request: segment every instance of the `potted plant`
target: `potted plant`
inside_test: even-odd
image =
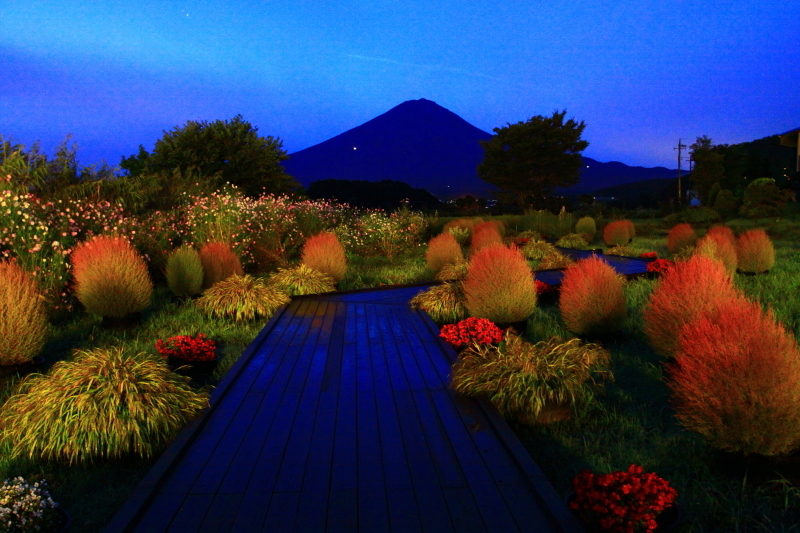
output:
[[[52,499],[46,488],[47,484],[44,480],[30,484],[22,476],[11,480],[6,479],[0,487],[0,523],[3,531],[17,533],[37,531],[44,532],[60,532],[66,530],[69,524],[69,520],[67,516]]]
[[[156,341],[155,346],[160,355],[166,358],[171,366],[176,369],[188,366],[195,371],[210,371],[218,360],[215,341],[206,337],[203,333],[198,333],[195,337],[184,335],[174,336],[165,341],[160,339]]]
[[[580,518],[589,531],[625,533],[635,533],[655,531],[662,532],[671,530],[678,521],[679,515],[675,502],[677,492],[668,482],[654,473],[644,473],[642,467],[632,464],[627,470],[601,475],[597,475],[588,470],[584,470],[573,479],[574,492],[570,494],[567,500],[569,508]]]
[[[503,331],[499,328],[490,320],[483,318],[470,317],[455,324],[447,324],[442,327],[439,336],[447,342],[457,351],[464,349],[473,344],[497,344],[503,340]]]

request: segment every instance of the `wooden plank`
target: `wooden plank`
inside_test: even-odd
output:
[[[381,447],[374,391],[357,391],[357,451],[359,528],[365,531],[387,531],[389,526],[385,484],[383,476],[383,467],[381,457]]]
[[[151,533],[155,531],[166,531],[174,516],[180,509],[185,496],[184,494],[165,494],[151,501],[145,510],[143,516],[135,524],[133,531],[136,533]]]
[[[417,501],[413,489],[393,489],[387,491],[388,506],[390,521],[390,530],[396,532],[418,532],[423,530],[417,506]]]
[[[335,311],[335,315],[330,339],[329,339],[326,363],[321,391],[324,393],[329,391],[338,392],[342,361],[342,355],[344,344],[344,338],[345,326],[347,319],[347,305],[338,302],[333,304]]]
[[[421,366],[426,376],[426,382],[429,388],[449,388],[451,368],[451,359],[444,351],[443,345],[444,341],[439,336],[440,329],[427,314],[422,311],[405,307],[405,312],[411,326],[422,341],[426,352],[419,352],[418,359],[428,355]],[[427,319],[423,318],[423,314]]]
[[[412,387],[418,389],[445,388],[449,385],[446,379],[441,376],[437,367],[433,363],[429,351],[435,353],[437,358],[441,352],[438,340],[430,336],[426,330],[421,333],[417,328],[428,329],[412,313],[412,309],[407,306],[397,307],[396,318],[402,324],[412,351],[414,360],[418,367],[423,383]]]
[[[275,492],[272,497],[266,519],[261,529],[263,533],[291,533],[295,531],[294,526],[300,496],[300,492]]]
[[[407,355],[408,351],[406,348],[407,344],[400,344],[401,339],[397,337],[397,333],[392,326],[393,317],[396,312],[394,308],[384,306],[375,308],[375,318],[382,333],[382,342],[387,369],[390,380],[392,390],[396,391],[401,390],[410,390],[404,367],[401,360],[402,354]]]
[[[480,502],[476,502],[470,489],[466,487],[443,488],[444,496],[453,526],[454,530],[459,533],[484,533],[489,530],[484,521],[484,516],[479,512],[478,507]],[[491,520],[491,516],[487,519]]]
[[[412,396],[424,436],[425,441],[434,464],[441,487],[463,487],[468,485],[453,445],[450,440],[449,429],[444,426],[436,407],[431,399],[428,391],[412,390]],[[465,469],[470,467],[464,464]]]
[[[333,463],[331,479],[331,491],[342,491],[357,490],[357,456],[356,419],[357,415],[356,400],[356,351],[354,321],[349,318],[355,316],[355,305],[347,303],[347,312],[348,320],[345,324],[344,341],[338,393]]]
[[[503,485],[499,488],[504,499],[511,510],[516,523],[520,531],[527,531],[532,525],[536,526],[537,533],[561,533],[554,523],[552,517],[548,515],[531,485],[526,482],[522,483]]]
[[[200,527],[203,521],[207,511],[213,499],[213,495],[204,494],[200,495],[188,495],[184,500],[179,510],[175,515],[166,533],[185,533],[197,531]]]
[[[248,532],[254,532],[261,531],[262,526],[266,518],[272,496],[272,492],[266,493],[249,492],[243,495],[238,511],[235,518],[231,533]]]
[[[326,533],[351,533],[359,531],[358,516],[358,497],[357,490],[332,490],[329,495]]]
[[[366,305],[362,304],[353,305],[355,312],[355,338],[357,391],[372,391],[373,387],[372,378],[372,366],[370,349],[369,336],[366,313]]]
[[[240,504],[243,498],[243,494],[216,494],[210,504],[209,507],[198,533],[224,533],[232,531],[233,526],[238,512]]]
[[[411,340],[415,335],[405,331],[406,324],[404,324],[403,317],[406,310],[400,307],[386,307],[389,314],[392,334],[399,353],[399,358],[404,369],[409,388],[414,389],[422,389],[426,388],[426,384],[415,358]]]

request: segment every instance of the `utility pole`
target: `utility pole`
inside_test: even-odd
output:
[[[682,149],[686,149],[686,145],[682,144],[680,137],[679,139],[678,146],[674,149],[678,151],[678,168],[677,172],[678,184],[678,206],[682,206],[682,198],[681,175]]]

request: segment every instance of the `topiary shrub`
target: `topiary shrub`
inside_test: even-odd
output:
[[[176,296],[186,298],[199,294],[202,290],[204,274],[202,262],[199,254],[195,249],[190,246],[183,246],[176,249],[168,256],[165,269],[165,275],[169,289]]]
[[[702,255],[694,255],[687,261],[679,261],[663,275],[653,291],[643,313],[643,329],[653,349],[662,356],[673,357],[678,348],[678,337],[682,327],[703,313],[715,309],[720,303],[742,296],[733,285],[730,274],[721,263]]]
[[[410,301],[410,305],[415,308],[422,310],[429,314],[434,321],[439,325],[446,324],[454,324],[468,317],[468,312],[464,302],[464,295],[460,283],[445,283],[433,286],[426,290],[418,294]]]
[[[211,317],[232,319],[236,322],[252,321],[257,318],[269,319],[280,306],[290,302],[290,297],[281,289],[262,280],[249,275],[233,275],[216,284],[204,292],[203,296],[196,301],[197,307]]]
[[[42,351],[49,329],[43,294],[35,281],[14,261],[1,261],[0,266],[0,366],[22,364],[30,361]]]
[[[344,248],[335,234],[328,232],[320,232],[306,241],[301,252],[301,262],[311,268],[328,275],[337,283],[343,280],[347,271],[347,261]]]
[[[726,451],[745,454],[780,455],[791,453],[800,446],[800,351],[792,334],[776,321],[771,312],[764,312],[760,304],[742,299],[734,299],[722,303],[713,310],[687,324],[681,331],[679,348],[669,383],[677,417],[683,426],[704,436],[712,446]]]
[[[173,373],[157,356],[143,353],[132,356],[125,354],[122,348],[103,349],[97,348],[89,351],[76,351],[72,360],[56,362],[48,375],[34,374],[22,382],[16,394],[7,401],[0,411],[0,437],[11,446],[12,455],[34,460],[64,460],[70,463],[117,459],[133,455],[148,458],[159,452],[191,418],[208,405],[208,394],[195,392],[189,385],[189,378]]]
[[[696,249],[696,253],[720,261],[732,275],[736,270],[738,263],[735,247],[735,239],[729,228],[718,226],[719,229],[711,228],[705,236],[697,241]]]
[[[276,287],[290,297],[295,296],[333,292],[336,290],[335,281],[328,275],[311,268],[304,264],[291,269],[279,269],[269,280],[269,284]]]
[[[575,229],[575,233],[581,234],[590,235],[593,239],[597,232],[596,223],[595,219],[591,217],[582,217],[577,221]]]
[[[224,242],[213,241],[207,243],[202,246],[199,252],[204,272],[204,277],[203,288],[206,289],[223,280],[232,275],[243,275],[244,273],[239,257],[234,253],[229,244]]]
[[[533,276],[524,257],[516,247],[507,247],[501,244],[495,244],[484,248],[475,255],[470,262],[467,276],[462,284],[467,309],[473,317],[486,318],[496,323],[514,322],[524,320],[536,309],[536,293]]]
[[[677,254],[681,249],[694,247],[697,241],[698,237],[691,225],[687,223],[682,223],[674,226],[669,230],[667,237],[667,248],[670,254]]]
[[[588,245],[588,241],[583,234],[573,233],[574,234],[569,234],[562,237],[556,242],[556,246],[558,247],[574,249],[585,249]]]
[[[598,256],[592,256],[574,263],[565,270],[560,290],[559,309],[567,330],[577,334],[590,334],[595,335],[619,331],[627,316],[627,307],[622,280],[612,266]]]
[[[71,254],[72,270],[75,295],[88,312],[106,317],[123,317],[143,310],[150,305],[153,289],[153,285],[145,261],[125,237],[119,236],[97,236],[89,240],[78,244]]]
[[[557,337],[534,344],[526,343],[518,336],[507,331],[501,346],[475,344],[462,353],[452,370],[452,387],[456,392],[473,396],[486,396],[502,415],[526,423],[538,422],[544,410],[553,405],[571,408],[580,403],[591,400],[591,389],[587,384],[594,372],[604,372],[610,361],[609,353],[597,344],[582,344],[578,338],[565,341]]]
[[[468,264],[465,260],[460,262],[451,264],[445,264],[436,275],[436,279],[440,281],[444,281],[461,280],[465,279],[468,272]]]
[[[621,245],[625,245],[631,242],[635,232],[632,222],[625,220],[620,220],[616,221],[612,221],[605,226],[603,233],[603,240],[607,246]]]
[[[450,233],[442,233],[429,241],[426,253],[426,261],[429,269],[434,273],[438,273],[444,266],[461,263],[464,261],[463,253],[460,245],[455,237]]]
[[[481,250],[491,245],[503,243],[502,236],[496,226],[496,225],[490,222],[486,222],[476,226],[472,236],[469,254],[471,258]]]
[[[736,253],[738,265],[738,269],[743,272],[756,274],[767,272],[773,268],[775,261],[775,252],[774,247],[769,237],[763,229],[754,229],[743,233],[739,237],[736,242]]]

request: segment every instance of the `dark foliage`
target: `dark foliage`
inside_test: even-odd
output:
[[[306,193],[310,199],[324,199],[335,200],[341,203],[346,203],[353,207],[383,209],[389,211],[399,208],[403,202],[408,199],[410,209],[421,210],[432,210],[440,208],[440,201],[426,190],[413,188],[406,183],[392,180],[384,180],[376,182],[353,180],[328,179],[311,182]]]

